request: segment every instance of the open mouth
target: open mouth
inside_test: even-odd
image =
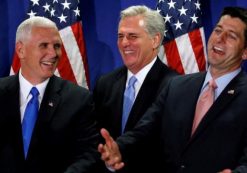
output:
[[[212,48],[215,53],[222,55],[225,53],[223,49],[219,47],[215,46],[212,47],[214,48]]]

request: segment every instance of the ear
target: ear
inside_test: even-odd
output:
[[[245,60],[247,59],[247,49],[246,47],[242,55],[242,59]]]
[[[154,37],[153,38],[153,49],[157,49],[160,45],[161,37],[160,33],[156,33]]]
[[[18,41],[15,46],[15,50],[19,58],[22,59],[24,58],[24,46],[22,42],[20,41]]]

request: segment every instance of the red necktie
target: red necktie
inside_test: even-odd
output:
[[[194,120],[193,122],[192,133],[193,134],[201,121],[204,116],[209,109],[212,105],[214,101],[215,90],[217,87],[216,83],[215,83],[214,79],[212,79],[209,81],[208,88],[206,88],[200,96],[197,103],[196,108]]]

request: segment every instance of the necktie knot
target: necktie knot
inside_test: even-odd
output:
[[[129,87],[134,87],[135,84],[137,80],[135,76],[133,76],[129,79],[128,86]]]
[[[217,87],[217,85],[214,79],[212,79],[210,80],[208,85],[210,86],[208,87],[212,87],[214,89],[218,88]]]
[[[36,87],[32,87],[31,91],[29,92],[31,93],[33,97],[38,97],[39,93],[39,92]]]

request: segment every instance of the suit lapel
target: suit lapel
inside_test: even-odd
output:
[[[59,93],[61,89],[60,82],[60,80],[56,79],[58,78],[54,76],[52,77],[51,77],[49,82],[45,90],[44,96],[42,100],[39,112],[39,117],[37,121],[37,123],[44,122],[49,122],[54,114],[55,111],[58,105],[60,100],[60,96]],[[38,123],[37,125],[39,125]]]
[[[115,99],[115,106],[113,115],[112,119],[114,123],[115,122],[113,125],[117,132],[117,136],[121,135],[121,124],[122,120],[123,102],[124,93],[127,77],[127,69],[124,67],[116,77],[116,79],[112,88],[113,89],[112,92]]]
[[[54,76],[52,77],[51,77],[45,90],[44,96],[41,103],[39,111],[38,119],[37,119],[35,127],[33,131],[32,138],[29,148],[29,154],[28,158],[31,157],[32,157],[32,152],[38,144],[38,136],[40,136],[40,134],[45,132],[45,130],[49,129],[48,127],[51,122],[51,120],[58,105],[60,101],[60,97],[59,93],[61,89],[61,80],[59,79],[55,76]]]
[[[184,135],[182,140],[184,144],[184,147],[188,147],[187,146],[191,139],[191,134],[192,126],[194,118],[195,110],[195,106],[197,102],[205,77],[206,73],[199,73],[195,74],[192,74],[193,76],[191,79],[190,74],[188,80],[179,85],[180,89],[176,89],[178,90],[175,92],[180,93],[181,91],[181,94],[175,94],[181,97],[180,99],[183,100],[184,104],[182,106],[180,105],[179,109],[181,109],[183,111],[178,115],[183,117],[178,118],[182,120],[183,120],[184,130]]]
[[[142,85],[134,103],[129,115],[128,121],[126,125],[126,129],[128,129],[128,127],[132,128],[137,122],[144,113],[147,108],[148,107],[149,107],[153,99],[155,98],[158,91],[156,90],[159,90],[160,82],[162,80],[163,76],[161,76],[161,69],[163,68],[164,64],[158,59],[157,59],[154,64],[153,66],[148,73]]]

